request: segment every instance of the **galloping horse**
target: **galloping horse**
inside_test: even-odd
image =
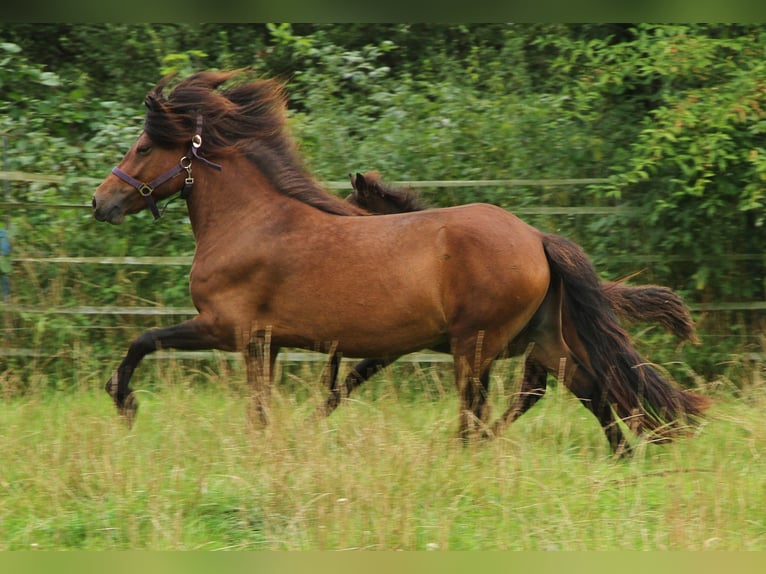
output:
[[[95,219],[116,224],[147,207],[158,216],[156,202],[183,190],[197,247],[190,274],[190,293],[199,315],[182,323],[145,332],[136,339],[106,386],[119,412],[132,422],[138,405],[128,383],[142,357],[160,348],[195,350],[213,348],[244,353],[251,390],[252,419],[265,425],[269,421],[271,375],[279,347],[299,347],[357,357],[396,357],[425,348],[447,348],[453,356],[459,400],[459,435],[467,440],[487,423],[486,397],[491,364],[510,347],[532,345],[529,355],[548,372],[560,374],[587,408],[599,419],[615,452],[622,452],[627,442],[615,421],[615,412],[635,432],[672,438],[701,416],[709,401],[704,397],[669,384],[639,356],[608,306],[596,274],[581,248],[564,238],[542,233],[501,208],[479,204],[385,216],[357,217],[367,213],[325,192],[306,171],[286,126],[286,103],[282,85],[269,79],[229,83],[239,72],[200,72],[180,82],[166,95],[167,78],[146,96],[147,113],[142,134],[113,172],[99,185],[92,200]],[[561,315],[566,315],[574,330],[565,342]],[[348,297],[349,293],[366,293],[363,298]]]
[[[602,292],[615,314],[621,318],[634,322],[657,322],[682,341],[698,343],[690,311],[681,297],[667,287],[655,285],[630,286],[620,282],[601,282]],[[350,175],[353,192],[346,197],[346,201],[371,213],[381,215],[419,211],[427,208],[414,190],[402,187],[395,187],[382,183],[379,171],[369,171],[364,174]],[[504,428],[531,408],[546,392],[548,372],[530,356],[526,362],[520,391],[513,396],[507,410],[496,422],[491,430],[492,435],[499,435]],[[333,354],[330,361],[329,378],[330,393],[319,412],[325,415],[330,414],[339,404],[344,392],[346,396],[370,377],[393,362],[395,358],[366,358],[354,366],[346,377],[342,388],[337,385],[340,356]],[[563,338],[577,336],[565,312],[562,317]],[[525,351],[517,345],[509,347],[509,353]]]

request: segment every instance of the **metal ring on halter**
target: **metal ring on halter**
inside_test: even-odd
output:
[[[192,139],[192,146],[197,149],[201,147],[202,141],[201,135],[199,134],[195,134]]]
[[[140,195],[146,197],[152,194],[153,192],[153,188],[147,184],[144,183],[137,189]]]
[[[192,164],[192,158],[191,158],[187,156],[183,156],[179,161],[179,165],[184,169],[189,170]]]

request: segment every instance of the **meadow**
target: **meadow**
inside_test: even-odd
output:
[[[140,406],[135,426],[126,428],[101,386],[105,373],[82,371],[80,382],[55,391],[44,377],[19,394],[14,372],[1,372],[0,422],[0,550],[119,549],[190,550],[766,550],[766,391],[760,366],[735,385],[725,378],[702,389],[717,399],[708,420],[689,437],[665,446],[636,442],[636,455],[628,460],[614,460],[597,421],[564,389],[554,385],[543,400],[496,440],[465,447],[455,439],[457,404],[448,365],[403,365],[378,375],[327,420],[307,420],[323,399],[318,363],[281,367],[281,383],[275,388],[273,425],[257,430],[247,424],[244,378],[239,362],[223,360],[205,368],[171,360],[146,362],[135,378]],[[519,362],[503,361],[493,373],[493,411],[498,414],[519,376]]]

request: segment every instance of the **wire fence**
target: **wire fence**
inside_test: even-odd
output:
[[[190,307],[142,306],[90,306],[86,305],[54,306],[16,305],[5,301],[0,303],[0,313],[4,318],[46,315],[107,316],[161,316],[184,317],[196,315],[196,310]],[[191,266],[192,256],[82,257],[54,256],[48,257],[10,257],[7,252],[2,254],[10,264],[77,265],[155,266]],[[607,178],[562,178],[556,179],[429,180],[425,181],[392,181],[391,185],[415,188],[462,188],[536,186],[571,186],[607,183]],[[605,216],[609,215],[630,216],[636,210],[623,206],[557,206],[553,207],[521,207],[513,210],[520,215],[556,215],[573,216],[588,215]],[[37,183],[53,185],[76,184],[97,185],[101,180],[88,177],[69,177],[13,171],[0,171],[0,181],[8,182]],[[62,209],[91,210],[90,204],[18,202],[12,200],[6,191],[4,200],[0,200],[2,210],[58,210]],[[766,311],[766,301],[743,301],[736,302],[693,304],[689,308],[698,312]],[[4,346],[0,350],[0,356],[29,358],[51,356],[48,352],[32,349],[15,349]],[[318,353],[299,352],[282,354],[282,360],[297,361],[326,360],[326,356]],[[419,362],[440,362],[449,359],[439,354],[419,353],[404,359]],[[176,351],[155,354],[159,360],[170,355],[183,359],[215,356],[208,353],[185,353]],[[631,254],[612,258],[616,260],[646,263],[657,260],[659,256]],[[349,181],[325,181],[322,186],[331,190],[348,190]],[[762,259],[764,254],[733,254],[731,258],[741,260]],[[672,257],[663,254],[662,261],[684,261],[684,256]],[[8,272],[2,277],[6,290],[8,287]],[[64,356],[60,353],[52,356]]]

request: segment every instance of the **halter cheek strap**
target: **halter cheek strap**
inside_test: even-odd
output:
[[[178,175],[185,169],[180,161],[174,168],[156,178],[148,183],[143,183],[124,172],[118,167],[112,168],[112,173],[127,183],[133,186],[146,201],[149,208],[155,219],[159,219],[161,215],[156,203],[152,195],[155,188]],[[188,169],[190,173],[190,164]]]
[[[183,156],[175,166],[148,183],[142,182],[126,173],[118,167],[112,168],[112,173],[136,189],[141,196],[146,200],[147,205],[155,220],[160,218],[162,214],[158,208],[156,202],[153,197],[153,193],[156,188],[185,171],[187,175],[180,193],[181,199],[188,199],[191,193],[194,181],[192,174],[192,158],[196,158],[210,167],[219,171],[223,168],[218,164],[211,161],[199,155],[199,150],[202,144],[202,115],[197,117],[197,130],[191,142],[189,155]]]
[[[221,165],[211,161],[199,155],[199,150],[202,144],[202,128],[203,120],[201,115],[197,115],[196,132],[191,141],[191,153],[195,159],[196,158],[210,167],[219,171],[222,169]],[[188,167],[183,166],[184,160],[183,157],[180,163],[183,169],[190,170],[191,164],[191,159],[188,163]]]

